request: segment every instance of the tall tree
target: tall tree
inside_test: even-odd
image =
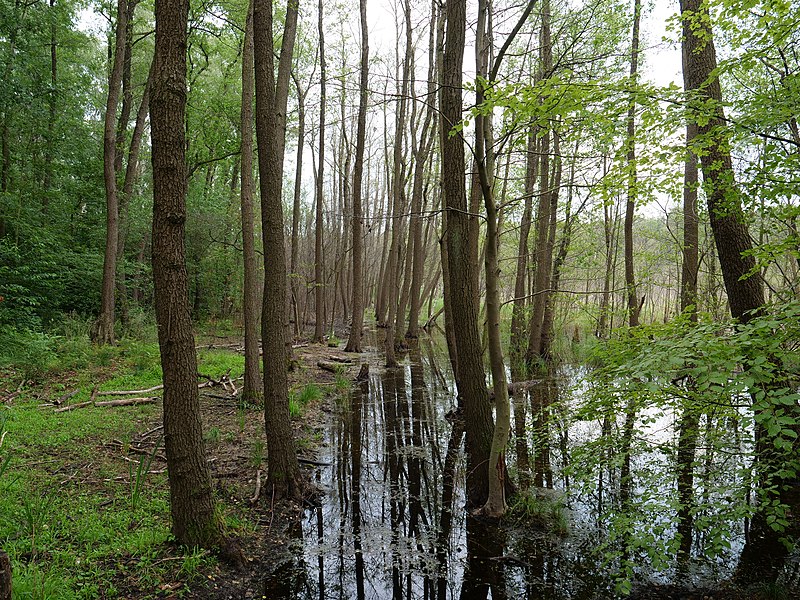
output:
[[[364,167],[364,157],[366,130],[366,116],[368,96],[369,51],[368,40],[368,26],[366,8],[366,0],[360,0],[361,56],[359,91],[359,105],[357,119],[355,158],[353,174],[352,205],[352,295],[352,318],[349,338],[345,350],[349,352],[361,352],[361,343],[364,313],[364,255],[363,240],[362,175]]]
[[[296,164],[293,197],[290,267],[290,287],[292,315],[294,323],[294,335],[298,338],[301,334],[301,322],[299,306],[299,260],[300,246],[299,231],[300,227],[303,155],[305,132],[305,99],[308,92],[308,87],[302,88],[299,80],[293,72],[292,76],[294,80],[297,94],[298,108],[298,134]]]
[[[624,225],[624,260],[628,321],[630,326],[635,328],[639,323],[639,302],[636,289],[634,267],[633,244],[633,224],[637,195],[636,136],[636,107],[635,92],[631,90],[628,107],[627,120],[626,156],[627,168],[627,195]],[[638,79],[638,65],[641,0],[634,0],[632,38],[630,60],[630,86],[636,86]]]
[[[551,209],[551,195],[557,193],[555,186],[551,184],[554,173],[551,173],[551,144],[553,136],[557,135],[553,130],[552,126],[548,124],[540,139],[539,193],[536,220],[535,269],[532,306],[526,362],[530,372],[542,357],[541,346],[543,319],[550,292],[550,280],[552,263],[553,241],[550,237]],[[541,10],[540,45],[540,80],[552,76],[553,62],[550,3],[549,0],[543,0]]]
[[[263,385],[259,365],[258,306],[258,274],[255,246],[254,208],[253,195],[254,188],[253,175],[253,110],[254,88],[253,0],[250,0],[247,12],[242,54],[242,90],[240,119],[241,155],[241,178],[240,195],[243,259],[243,306],[245,357],[244,388],[242,394],[242,400],[256,404],[260,403]]]
[[[289,0],[286,12],[278,68],[276,77],[273,56],[273,12],[272,0],[254,0],[253,26],[255,74],[256,124],[262,209],[262,233],[265,268],[264,291],[262,313],[262,336],[264,371],[264,395],[265,417],[268,451],[268,484],[277,498],[291,497],[299,499],[304,492],[291,429],[288,400],[288,352],[286,335],[287,297],[282,185],[286,126],[286,111],[290,73],[297,27],[298,5],[297,0]]]
[[[187,170],[185,154],[186,52],[189,0],[157,0],[155,8],[156,32],[151,103],[150,101],[153,184],[152,260],[155,307],[164,384],[163,415],[173,534],[179,543],[207,548],[220,548],[234,559],[236,554],[226,539],[214,502],[212,485],[205,454],[197,382],[197,361],[190,312],[184,235],[186,218]]]
[[[91,335],[93,342],[100,344],[114,344],[116,267],[119,230],[119,207],[115,166],[116,160],[116,116],[124,62],[127,21],[126,0],[118,0],[115,43],[113,64],[109,77],[108,91],[104,121],[103,154],[104,168],[103,172],[106,198],[106,236],[100,313],[92,328]]]
[[[419,333],[419,321],[422,299],[421,295],[425,256],[423,245],[422,216],[424,195],[423,182],[436,130],[434,121],[435,107],[436,63],[434,54],[436,43],[436,25],[438,17],[437,2],[433,1],[431,7],[428,59],[428,79],[425,116],[419,140],[412,140],[416,145],[414,156],[415,165],[414,169],[412,193],[410,240],[409,245],[413,270],[410,285],[410,307],[408,319],[408,326],[405,337],[412,339],[417,338]]]
[[[742,323],[748,323],[763,311],[764,299],[763,283],[752,253],[752,244],[734,174],[730,148],[730,132],[725,117],[708,5],[700,0],[681,0],[680,4],[683,23],[683,42],[685,49],[684,87],[689,95],[690,120],[697,124],[697,137],[703,144],[701,159],[704,187],[709,216],[732,316]],[[797,510],[797,493],[791,489],[794,484],[778,473],[785,468],[763,423],[757,415],[755,429],[756,466],[760,496],[760,507],[752,520],[747,540],[742,552],[735,576],[740,582],[749,584],[775,580],[788,554],[787,546],[781,540],[782,534],[768,524],[765,507],[777,502],[787,506],[790,515]],[[797,412],[781,408],[788,411],[787,418],[797,418]]]
[[[485,503],[488,493],[488,473],[485,467],[489,458],[493,427],[482,361],[482,354],[478,324],[478,308],[475,302],[475,272],[478,267],[471,253],[465,179],[464,140],[460,133],[449,134],[462,118],[462,67],[465,42],[466,14],[466,0],[452,0],[446,3],[446,29],[442,69],[440,73],[440,107],[442,135],[442,174],[447,226],[445,234],[447,249],[449,287],[449,304],[445,310],[451,313],[457,357],[456,380],[460,398],[463,402],[466,433],[468,505],[478,507]]]
[[[327,74],[325,56],[324,20],[323,5],[323,0],[319,0],[318,7],[318,37],[320,68],[319,156],[316,177],[315,219],[315,248],[314,253],[315,267],[314,274],[315,302],[315,326],[313,340],[322,343],[324,335],[324,272],[323,243],[324,219],[323,209],[324,197],[325,136],[326,108],[326,80]]]

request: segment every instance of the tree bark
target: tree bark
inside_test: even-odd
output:
[[[423,181],[430,152],[435,136],[434,114],[435,108],[436,63],[434,53],[436,41],[437,4],[433,1],[431,9],[430,33],[429,34],[427,108],[415,159],[415,166],[412,193],[410,244],[413,249],[412,258],[412,278],[410,284],[410,306],[407,329],[405,337],[415,339],[419,334],[419,321],[422,299],[421,295],[424,272],[425,255],[423,247],[422,225]]]
[[[538,145],[535,126],[530,126],[528,133],[524,192],[525,196],[523,213],[520,227],[512,314],[510,350],[513,369],[517,370],[521,367],[525,352],[524,344],[525,340],[524,330],[526,301],[525,296],[529,249],[528,244],[532,214],[532,203],[538,171],[539,160],[537,155]]]
[[[165,446],[167,459],[173,534],[180,544],[209,548],[228,546],[214,503],[213,491],[204,448],[198,391],[196,354],[190,314],[184,237],[186,216],[187,170],[185,155],[186,64],[188,0],[157,0],[155,9],[156,33],[151,104],[150,108],[154,204],[152,234],[153,245],[152,259],[155,305],[164,386],[163,399]]]
[[[368,41],[368,25],[366,11],[366,0],[359,1],[361,36],[361,58],[359,92],[359,105],[357,119],[355,161],[353,174],[352,205],[353,212],[352,221],[352,319],[349,337],[345,350],[347,352],[361,352],[361,343],[364,314],[364,267],[362,189],[362,178],[366,131],[366,116],[368,97],[369,49]]]
[[[485,267],[486,285],[486,310],[489,354],[495,404],[495,420],[488,464],[488,497],[482,509],[484,515],[496,518],[502,517],[507,509],[505,495],[507,473],[505,459],[510,429],[510,405],[500,331],[499,254],[499,232],[497,206],[495,202],[493,186],[491,117],[478,114],[475,121],[476,133],[475,160],[478,171],[479,183],[486,211]],[[490,18],[488,0],[479,0],[476,42],[476,71],[483,79],[488,76],[489,49],[491,42],[491,32],[487,31]],[[481,106],[484,101],[484,86],[479,79],[476,90],[476,105]]]
[[[308,89],[302,90],[299,81],[295,76],[295,84],[297,92],[298,108],[298,141],[293,199],[291,240],[290,281],[292,312],[294,323],[294,335],[298,339],[302,332],[302,327],[299,308],[299,277],[298,268],[300,247],[299,234],[299,227],[301,208],[301,203],[303,151],[305,132],[305,100]]]
[[[269,460],[268,467],[268,484],[274,497],[300,499],[304,493],[291,430],[288,400],[288,353],[286,334],[287,299],[283,209],[281,197],[289,78],[297,26],[298,4],[293,0],[288,1],[277,76],[273,64],[272,0],[254,0],[254,40],[256,124],[262,209],[262,234],[265,264],[264,291],[262,310],[262,337],[264,368],[264,393],[265,419]]]
[[[639,302],[636,289],[634,269],[633,242],[633,224],[637,194],[637,182],[635,113],[636,109],[635,92],[631,91],[627,117],[626,159],[627,163],[627,192],[626,209],[624,225],[624,257],[628,320],[631,328],[639,325]],[[637,83],[641,0],[634,0],[632,40],[630,63],[630,84],[634,87]]]
[[[243,311],[245,358],[244,387],[242,393],[242,401],[253,404],[261,404],[263,383],[259,366],[258,303],[258,273],[255,246],[255,239],[253,189],[253,115],[254,81],[253,8],[253,0],[250,0],[247,12],[242,54],[242,89],[240,119],[241,151],[241,175],[240,198],[243,257]]]
[[[115,305],[115,282],[118,240],[118,224],[119,211],[115,165],[116,158],[116,112],[118,103],[124,58],[124,52],[127,22],[126,0],[118,0],[116,34],[113,66],[109,78],[109,87],[104,122],[104,141],[103,148],[104,170],[104,181],[106,197],[106,244],[105,248],[100,313],[92,328],[91,335],[93,343],[102,344],[114,344]]]
[[[402,261],[402,247],[404,235],[405,184],[403,153],[403,136],[406,123],[408,91],[413,47],[410,25],[410,6],[408,0],[403,0],[403,8],[405,19],[405,31],[406,45],[403,63],[399,104],[395,122],[395,136],[393,142],[392,165],[392,197],[391,238],[388,258],[386,279],[388,292],[385,347],[386,363],[387,368],[397,366],[395,351],[395,338],[397,327],[400,293]]]
[[[684,72],[684,88],[690,95],[690,120],[698,125],[697,135],[704,140],[701,162],[709,216],[732,316],[742,323],[747,323],[763,312],[764,298],[763,282],[751,252],[752,244],[746,224],[739,191],[735,181],[730,149],[730,134],[723,111],[721,87],[717,72],[717,61],[707,5],[699,0],[681,0],[680,4],[683,23],[683,40],[686,65]],[[788,554],[787,547],[780,541],[783,534],[769,527],[764,507],[773,502],[785,504],[795,520],[797,508],[797,484],[777,475],[783,457],[779,457],[762,423],[755,426],[755,455],[762,505],[754,516],[734,577],[741,584],[775,581]],[[795,418],[797,410],[788,413]]]
[[[526,363],[530,375],[541,356],[541,345],[543,318],[549,289],[552,263],[552,244],[549,238],[551,205],[551,194],[555,192],[551,183],[550,160],[552,130],[548,128],[541,139],[538,207],[536,221],[535,268],[533,308],[530,322],[528,346],[526,354]],[[553,65],[549,0],[543,0],[541,11],[540,48],[540,60],[541,78],[550,77]]]
[[[460,133],[449,135],[450,130],[462,120],[462,60],[465,44],[466,0],[453,0],[446,3],[446,31],[442,69],[440,75],[440,107],[442,135],[442,171],[447,219],[446,237],[450,303],[446,310],[452,317],[455,345],[458,349],[456,379],[459,394],[463,400],[466,434],[467,464],[467,501],[469,506],[481,507],[488,497],[488,471],[486,467],[490,451],[493,426],[485,380],[478,324],[478,313],[475,301],[475,272],[477,268],[470,247],[470,221],[467,211],[464,159],[464,142]]]
[[[319,155],[316,184],[315,217],[315,250],[314,254],[315,262],[315,327],[313,340],[322,343],[324,335],[324,323],[323,250],[323,240],[324,218],[323,214],[324,190],[324,165],[326,90],[326,71],[323,16],[323,0],[319,0],[318,7],[318,26],[320,69],[320,99],[319,132]]]

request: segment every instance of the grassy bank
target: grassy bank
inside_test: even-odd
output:
[[[190,596],[218,576],[216,559],[206,552],[174,546],[170,533],[168,490],[161,432],[161,403],[158,390],[135,396],[156,397],[152,403],[129,406],[95,406],[89,402],[121,398],[101,395],[106,390],[144,390],[162,383],[158,349],[156,342],[129,338],[110,348],[97,348],[73,336],[39,336],[37,353],[23,352],[16,362],[8,349],[0,369],[0,495],[0,546],[12,560],[15,598],[146,598]],[[247,537],[255,531],[264,508],[247,506],[266,453],[261,406],[241,406],[231,387],[209,386],[200,390],[208,458],[220,506],[229,530],[236,536]],[[292,408],[300,448],[312,448],[319,435],[318,427],[308,415],[323,398],[336,392],[337,386],[312,368],[314,358],[301,362],[292,385]],[[226,373],[234,382],[243,372],[243,356],[233,347],[198,350],[200,381],[219,381]],[[201,348],[210,344],[200,336]]]

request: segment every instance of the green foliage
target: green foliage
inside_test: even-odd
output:
[[[595,347],[587,397],[575,419],[608,423],[597,438],[587,440],[573,451],[571,462],[582,466],[570,470],[578,487],[597,494],[597,473],[611,473],[621,468],[624,444],[623,419],[629,409],[637,416],[631,453],[641,468],[635,471],[635,497],[626,511],[610,498],[599,517],[605,524],[608,536],[598,547],[608,565],[614,564],[623,575],[619,585],[626,586],[638,561],[644,558],[658,570],[668,568],[678,544],[669,527],[679,507],[674,494],[664,494],[664,490],[675,490],[675,448],[668,439],[652,444],[647,431],[664,429],[674,416],[689,411],[706,416],[699,434],[708,466],[695,468],[701,480],[693,509],[704,556],[729,556],[729,533],[757,509],[747,500],[755,482],[761,495],[758,510],[766,511],[767,521],[775,531],[785,531],[788,525],[787,510],[776,493],[777,482],[795,480],[800,469],[797,440],[800,423],[797,350],[800,337],[800,302],[772,306],[747,324],[702,322],[696,325],[682,318],[665,325],[644,326],[619,332],[615,337]],[[755,427],[762,427],[773,448],[756,453],[752,435]],[[751,472],[754,459],[757,472]]]

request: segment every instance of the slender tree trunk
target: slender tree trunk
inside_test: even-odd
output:
[[[360,0],[361,54],[359,93],[359,102],[356,137],[355,162],[353,174],[352,205],[353,209],[352,224],[352,318],[349,338],[345,350],[349,352],[361,352],[361,343],[364,314],[364,253],[362,195],[362,177],[364,158],[366,131],[366,117],[368,98],[369,52],[368,37],[368,25],[366,13],[366,0]]]
[[[525,338],[524,331],[526,302],[525,297],[529,250],[528,245],[532,214],[532,203],[538,171],[539,160],[537,155],[538,145],[535,126],[530,126],[528,134],[526,160],[526,168],[524,192],[525,196],[523,214],[520,226],[511,327],[511,354],[512,366],[516,369],[522,365]]]
[[[507,509],[505,497],[506,480],[507,476],[505,458],[510,432],[510,405],[500,331],[499,254],[499,230],[497,210],[494,195],[491,116],[478,115],[475,121],[476,133],[475,156],[480,188],[486,211],[485,270],[486,278],[486,309],[490,363],[495,401],[495,421],[488,465],[488,497],[482,509],[483,514],[492,517],[502,517]],[[486,79],[488,74],[489,51],[491,43],[491,31],[487,31],[490,7],[488,0],[479,0],[476,42],[476,72]],[[479,82],[476,91],[476,105],[481,106],[484,101],[483,85]]]
[[[129,326],[127,277],[125,265],[125,249],[128,230],[127,208],[133,195],[134,186],[139,175],[139,155],[146,125],[149,108],[149,101],[152,84],[152,65],[151,65],[136,118],[133,132],[131,137],[120,203],[120,217],[117,255],[117,287],[121,320],[124,327]]]
[[[185,156],[186,50],[188,0],[157,0],[155,9],[156,33],[151,110],[153,186],[154,200],[152,236],[153,244],[152,259],[155,302],[164,385],[163,403],[165,444],[169,478],[172,531],[177,541],[188,546],[218,547],[230,558],[241,563],[241,556],[225,538],[219,514],[215,509],[212,485],[204,448],[198,389],[196,381],[197,363],[189,306],[184,236],[186,215],[187,171]]]
[[[552,264],[552,246],[549,242],[550,218],[551,207],[550,196],[554,191],[551,184],[550,159],[552,132],[549,128],[541,138],[538,209],[536,218],[535,275],[533,291],[532,311],[529,329],[529,337],[526,358],[527,366],[530,374],[541,356],[542,323],[550,284],[550,271]],[[542,78],[550,76],[553,66],[549,0],[543,0],[541,11],[540,48],[540,66]]]
[[[450,130],[462,120],[462,60],[465,44],[466,0],[453,0],[446,3],[447,28],[444,46],[443,66],[440,76],[440,107],[442,135],[442,171],[447,217],[446,239],[450,302],[446,309],[452,316],[455,346],[458,350],[456,376],[458,391],[463,402],[466,433],[467,465],[467,503],[473,507],[483,506],[488,496],[488,463],[493,429],[491,411],[488,401],[478,326],[478,309],[475,303],[475,272],[477,268],[470,247],[470,221],[467,212],[464,165],[464,143],[461,134],[449,135]]]
[[[50,22],[50,51],[51,77],[48,101],[49,107],[44,164],[44,170],[42,204],[42,214],[44,218],[47,214],[52,190],[53,168],[53,161],[55,148],[57,105],[58,96],[57,89],[58,79],[57,46],[57,31],[56,0],[49,0],[49,8],[48,15]]]
[[[558,280],[560,265],[557,258],[547,267],[550,273],[547,285],[547,290],[544,294],[544,309],[542,315],[539,352],[541,359],[547,362],[552,361],[553,326],[556,294],[558,290]],[[562,164],[560,144],[560,136],[554,132],[554,174],[552,188],[550,195],[549,217],[550,221],[549,225],[546,255],[552,259],[554,253],[557,227],[557,208],[562,176]]]
[[[100,313],[92,328],[91,335],[93,342],[101,345],[114,343],[115,304],[115,280],[118,242],[118,222],[119,212],[115,166],[116,145],[115,130],[116,116],[124,58],[124,51],[127,21],[126,0],[118,0],[114,61],[109,80],[109,86],[104,123],[104,179],[106,198],[106,242],[104,262]]]
[[[542,350],[544,358],[552,362],[552,347],[555,334],[554,329],[556,295],[560,289],[560,279],[563,267],[569,250],[575,219],[585,205],[586,201],[573,213],[572,208],[575,180],[575,160],[579,147],[579,142],[576,142],[570,167],[570,177],[568,189],[568,195],[565,210],[565,219],[558,251],[553,264],[551,282],[551,293],[545,311],[543,319]]]
[[[314,254],[315,262],[315,326],[313,340],[322,343],[324,336],[324,309],[323,240],[324,218],[323,212],[324,192],[324,168],[326,89],[326,70],[323,13],[323,0],[319,0],[318,7],[318,25],[320,69],[320,88],[319,143],[319,155],[316,184],[315,217],[315,250]]]
[[[262,209],[262,233],[265,264],[264,294],[262,308],[262,337],[264,368],[264,398],[268,456],[268,484],[275,498],[302,498],[302,480],[295,452],[290,422],[288,399],[288,353],[285,322],[287,311],[287,273],[285,257],[284,226],[281,190],[286,127],[286,109],[293,50],[297,28],[298,4],[294,0],[288,3],[284,25],[277,76],[273,64],[273,16],[271,0],[255,0],[253,20],[255,74],[256,124]]]
[[[407,331],[405,337],[415,339],[419,334],[419,320],[422,300],[421,291],[424,273],[425,254],[423,250],[422,219],[423,191],[423,181],[430,151],[435,137],[435,126],[432,128],[435,106],[436,65],[434,52],[436,40],[437,3],[432,1],[430,31],[429,35],[427,109],[415,160],[412,196],[410,243],[414,250],[412,255],[413,269],[410,287],[410,306]]]
[[[293,198],[290,270],[290,281],[292,314],[294,322],[294,337],[300,337],[302,330],[299,307],[299,282],[300,276],[298,270],[300,246],[299,233],[301,205],[303,151],[305,132],[305,101],[307,90],[301,88],[299,80],[294,78],[297,93],[298,107],[298,134],[295,177]]]
[[[406,123],[408,91],[413,47],[410,25],[410,6],[408,0],[404,0],[403,5],[405,20],[406,47],[402,70],[402,78],[398,111],[395,124],[395,136],[393,144],[393,154],[391,240],[387,266],[388,312],[386,322],[387,328],[385,345],[386,367],[397,367],[395,351],[395,336],[397,328],[397,317],[399,308],[402,262],[402,242],[404,235],[404,222],[403,213],[405,206],[403,154],[403,134]]]
[[[639,302],[636,289],[634,270],[633,241],[633,224],[637,194],[637,183],[635,113],[636,109],[635,92],[631,92],[628,109],[627,122],[626,158],[627,162],[627,196],[624,226],[624,256],[628,319],[630,327],[636,327],[639,323]],[[637,85],[641,0],[634,0],[632,41],[630,63],[630,85]]]
[[[241,400],[253,404],[260,404],[263,392],[263,382],[260,371],[259,356],[258,313],[259,309],[257,260],[255,249],[253,158],[253,110],[254,86],[253,8],[253,0],[250,0],[247,13],[242,55],[242,90],[240,120],[241,150],[241,179],[240,198],[244,274],[243,287],[243,307],[245,360],[244,387]]]

